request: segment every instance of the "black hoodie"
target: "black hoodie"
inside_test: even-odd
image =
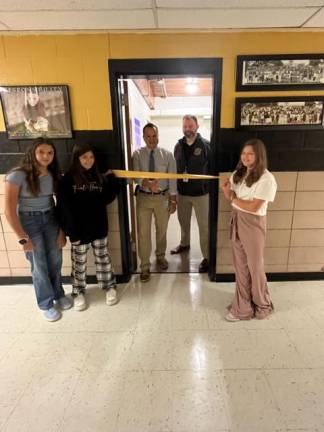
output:
[[[186,141],[185,137],[179,140],[174,149],[174,155],[177,165],[177,172],[180,173],[201,174],[206,175],[210,174],[211,158],[211,152],[209,142],[205,140],[198,132],[195,142],[189,146]],[[200,196],[209,192],[209,180],[188,180],[190,181],[177,180],[177,186],[179,194],[189,196]]]
[[[103,184],[98,183],[90,170],[86,174],[90,183],[77,185],[74,180],[70,172],[66,173],[59,184],[57,208],[61,227],[67,236],[69,236],[71,242],[80,241],[81,244],[86,244],[98,239],[106,237],[108,233],[108,223],[106,206],[113,201],[119,192],[119,180],[113,175],[103,176]]]

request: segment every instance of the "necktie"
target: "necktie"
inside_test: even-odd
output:
[[[154,156],[154,152],[152,149],[150,153],[149,164],[149,171],[151,172],[155,172],[155,165]]]

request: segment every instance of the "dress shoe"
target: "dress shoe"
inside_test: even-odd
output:
[[[179,245],[173,249],[171,249],[170,253],[173,254],[178,254],[189,250],[190,249],[190,245],[185,246]]]
[[[167,270],[168,268],[168,261],[163,257],[159,258],[157,258],[156,262],[158,267],[162,270]]]
[[[144,283],[149,281],[151,276],[150,271],[151,270],[143,270],[140,275],[140,281]]]
[[[209,267],[209,263],[207,259],[205,257],[201,262],[199,266],[199,273],[204,273],[208,272]]]

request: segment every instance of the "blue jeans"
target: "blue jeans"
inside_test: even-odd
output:
[[[19,213],[19,218],[24,229],[32,241],[34,250],[26,252],[26,258],[30,261],[33,283],[35,290],[38,305],[41,310],[47,310],[53,306],[53,300],[57,300],[65,295],[62,285],[61,277],[62,257],[62,250],[58,248],[57,242],[59,231],[59,227],[55,215],[55,210],[44,213],[40,212],[25,212]]]

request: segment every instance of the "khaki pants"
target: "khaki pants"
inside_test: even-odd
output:
[[[209,216],[209,193],[201,196],[188,196],[178,194],[178,218],[181,228],[181,246],[186,246],[190,245],[190,231],[192,208],[194,208],[198,224],[199,230],[201,252],[204,258],[208,259],[209,253],[209,228],[208,224]]]
[[[236,282],[236,290],[234,299],[229,309],[233,315],[241,319],[249,319],[254,317],[261,319],[269,315],[273,309],[273,307],[268,290],[267,281],[264,269],[264,253],[266,229],[266,216],[259,216],[233,210],[231,221],[231,233],[233,257],[235,270]]]
[[[169,218],[169,195],[153,195],[138,193],[137,198],[137,205],[136,209],[138,237],[138,252],[141,263],[141,271],[150,269],[150,257],[152,248],[151,235],[152,216],[154,215],[156,234],[156,249],[155,253],[157,258],[164,258],[167,244],[167,239],[166,235]]]

